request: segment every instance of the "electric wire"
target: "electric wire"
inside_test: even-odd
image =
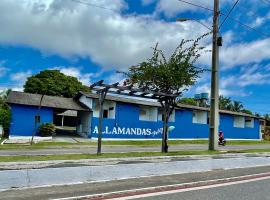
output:
[[[246,29],[252,30],[258,34],[259,34],[265,37],[270,37],[270,35],[258,30],[257,29],[246,24],[242,22],[241,21],[229,16],[228,15],[228,19],[229,19],[237,23],[243,27],[248,28]],[[220,13],[221,15],[225,16],[227,15],[221,12]]]
[[[98,8],[111,11],[114,12],[118,12],[116,10],[106,7],[100,5],[87,2],[79,0],[70,0],[76,3],[83,4],[84,5],[88,5],[89,6]]]
[[[193,6],[198,7],[202,9],[208,10],[209,11],[214,12],[214,10],[204,6],[197,4],[192,3],[184,0],[177,0],[179,1]]]
[[[220,25],[219,28],[219,30],[226,21],[236,6],[239,2],[241,0],[236,0],[232,7],[227,14]]]
[[[222,12],[220,12],[220,15],[222,15],[226,17],[226,18],[231,20],[237,23],[243,27],[247,28],[247,29],[255,31],[253,32],[257,32],[257,33],[266,37],[270,37],[270,35],[263,32],[259,31],[255,28],[248,25],[242,22],[241,21],[234,18],[228,15],[228,13],[226,14]],[[177,0],[179,1],[190,5],[204,9],[210,11],[215,12],[212,9],[196,4],[183,0]]]
[[[270,5],[270,1],[268,0],[261,0],[263,3],[269,6]]]

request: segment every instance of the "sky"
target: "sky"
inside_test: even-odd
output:
[[[212,18],[212,12],[177,0],[0,0],[0,90],[10,89],[22,91],[25,80],[30,76],[44,69],[58,69],[65,74],[77,77],[83,84],[88,85],[101,79],[108,83],[114,83],[124,78],[116,71],[126,71],[131,65],[136,65],[150,57],[156,42],[168,57],[183,39],[194,39],[210,30],[195,21],[198,20],[211,28]],[[270,113],[270,0],[240,0],[229,17],[220,28],[220,34],[223,38],[223,45],[220,49],[220,94],[242,102],[246,108],[261,114]],[[184,97],[193,97],[195,93],[210,92],[210,72],[205,72],[189,90],[184,93]],[[220,23],[235,1],[231,0],[220,0],[220,8],[221,12]],[[211,67],[211,53],[204,53],[196,65],[207,69]],[[213,0],[184,0],[213,10]],[[211,35],[201,42],[207,49],[211,49]],[[179,18],[185,18],[194,19],[184,22],[175,22]]]

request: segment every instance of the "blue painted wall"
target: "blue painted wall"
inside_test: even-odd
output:
[[[115,119],[103,119],[103,138],[116,138],[139,139],[148,139],[161,138],[161,132],[160,128],[162,128],[162,122],[155,122],[143,121],[139,120],[140,109],[139,105],[119,103],[116,104],[116,114]],[[97,137],[98,118],[94,117],[93,116],[92,123],[91,137]]]
[[[36,115],[38,111],[38,107],[33,106],[19,105],[12,104],[11,107],[12,115],[12,119],[10,129],[10,135],[13,136],[32,136],[33,132],[35,128],[35,115]],[[51,108],[42,107],[41,110],[40,114],[41,118],[41,123],[52,123],[53,121],[53,109]]]
[[[254,119],[254,128],[244,127],[246,128],[240,128],[234,127],[234,117],[231,115],[226,114],[222,114],[220,118],[220,130],[222,130],[224,132],[225,138],[238,139],[260,139],[260,123],[258,119]]]
[[[139,120],[140,106],[134,104],[122,103],[116,102],[116,114],[115,119],[104,119],[103,124],[103,137],[108,138],[142,139],[157,139],[162,137],[162,121],[153,122],[149,121],[143,121]],[[169,125],[175,126],[175,129],[169,133],[169,139],[202,138],[208,138],[209,132],[209,124],[196,124],[192,122],[193,110],[175,110],[175,122],[170,122]],[[11,104],[12,120],[10,130],[10,136],[31,136],[34,130],[34,119],[39,107]],[[237,128],[233,127],[233,121],[234,119],[232,115],[225,114],[221,114],[220,121],[220,129],[225,133],[225,138],[238,139],[260,139],[260,124],[258,119],[254,119],[254,128]],[[42,107],[41,110],[41,123],[53,122],[53,109]],[[98,118],[93,117],[91,121],[91,133],[88,137],[97,137]]]
[[[133,104],[121,103],[117,102],[116,107],[116,114],[115,119],[104,119],[103,124],[103,138],[114,138],[137,139],[154,139],[161,138],[162,134],[161,130],[162,126],[162,121],[155,122],[143,121],[139,120],[140,106]],[[169,125],[175,126],[175,129],[169,133],[169,139],[207,138],[209,137],[209,124],[197,124],[192,122],[193,114],[193,110],[175,110],[175,122],[170,122]],[[254,128],[237,128],[233,127],[233,122],[234,118],[232,115],[222,114],[220,116],[220,129],[225,133],[225,138],[236,139],[260,139],[260,124],[258,119],[254,119]],[[98,118],[92,117],[92,128],[90,137],[96,138],[97,134]],[[135,134],[135,128],[143,129]],[[133,133],[130,133],[130,130],[127,129],[133,129]]]

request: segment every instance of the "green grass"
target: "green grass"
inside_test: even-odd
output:
[[[249,140],[238,140],[234,141],[227,141],[227,144],[230,145],[250,145],[265,144],[270,144],[270,141],[263,140],[261,141],[257,141],[253,140],[255,141]]]
[[[239,150],[230,150],[226,152],[228,153],[257,153],[270,152],[270,146],[269,148],[261,149],[253,149]]]
[[[37,161],[58,160],[72,160],[87,159],[108,158],[117,158],[138,157],[142,157],[163,156],[168,156],[189,155],[204,155],[215,154],[219,154],[222,152],[216,151],[209,151],[205,150],[203,151],[197,150],[199,151],[180,151],[170,152],[166,154],[158,152],[139,152],[119,153],[110,153],[102,154],[98,156],[95,154],[72,154],[56,155],[52,155],[32,156],[34,155],[28,156],[0,156],[0,162],[8,162],[27,161]]]
[[[178,151],[170,152],[166,154],[158,152],[140,152],[118,153],[110,153],[102,154],[98,156],[95,154],[71,154],[57,155],[53,155],[33,156],[34,155],[28,156],[0,156],[0,162],[8,162],[29,161],[38,161],[59,160],[73,160],[88,159],[109,158],[118,158],[139,157],[145,157],[166,156],[171,156],[192,155],[215,155],[219,154],[236,153],[255,153],[270,152],[270,148],[266,149],[256,149],[240,150],[234,151],[236,150],[224,151],[212,151],[204,150],[182,151]]]
[[[10,144],[0,145],[0,150],[25,149],[35,149],[56,148],[77,148],[75,147],[79,145],[88,146],[96,146],[98,142],[94,141],[80,142],[76,143],[62,142],[57,142],[51,141],[53,142],[40,142],[31,146],[30,144]],[[138,141],[132,140],[119,140],[117,141],[104,141],[103,140],[102,145],[121,145],[142,146],[140,147],[149,146],[159,146],[161,145],[161,141],[157,140],[141,140],[143,141],[136,140]],[[209,141],[205,140],[169,140],[168,143],[170,145],[186,145],[190,144],[197,145],[195,144],[202,145],[207,145]],[[270,146],[270,141],[248,141],[241,140],[237,141],[227,141],[227,145],[250,145],[269,144]],[[4,139],[0,139],[1,142]]]

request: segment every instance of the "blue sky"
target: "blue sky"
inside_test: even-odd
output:
[[[176,22],[176,18],[188,18],[197,19],[211,27],[212,13],[203,9],[192,6],[176,0],[0,0],[0,23],[1,27],[0,40],[0,91],[9,88],[16,90],[22,90],[24,82],[28,77],[45,69],[58,69],[66,74],[74,76],[87,85],[97,80],[103,79],[110,83],[123,79],[120,74],[115,73],[116,70],[126,70],[129,66],[137,64],[151,56],[151,49],[158,41],[161,48],[169,55],[182,39],[193,39],[209,30],[194,21],[180,23]],[[220,49],[220,93],[231,98],[242,102],[249,109],[262,114],[270,112],[270,92],[270,36],[270,0],[240,0],[230,16],[256,30],[251,30],[230,19],[225,22],[220,31],[223,38],[223,45]],[[203,92],[209,92],[210,86],[210,73],[206,72],[190,90],[184,96],[192,96],[196,93]],[[204,54],[196,65],[210,68],[211,54]],[[185,0],[194,3],[213,9],[213,0]],[[234,2],[230,0],[221,0],[221,12],[226,14]],[[211,49],[211,36],[202,42],[207,48]],[[222,15],[220,21],[224,19]]]

